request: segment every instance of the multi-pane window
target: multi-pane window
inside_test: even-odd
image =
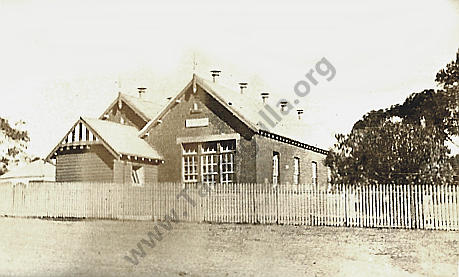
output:
[[[293,182],[296,186],[297,185],[299,184],[300,168],[300,159],[298,157],[294,157],[294,163],[293,178]]]
[[[318,183],[317,170],[317,162],[313,161],[311,165],[312,165],[312,182],[314,185]]]
[[[234,180],[234,162],[235,140],[230,140],[226,141],[221,141],[197,143],[183,144],[183,166],[182,171],[183,181],[186,183],[194,183],[201,182],[210,185],[218,183],[232,183]]]
[[[201,179],[204,184],[212,185],[218,182],[218,164],[217,143],[215,142],[210,142],[206,143],[202,143],[201,146]]]
[[[277,152],[273,152],[273,184],[278,184],[279,182],[279,153]]]
[[[196,144],[185,144],[187,145],[183,145],[183,156],[182,160],[183,166],[182,165],[183,175],[183,181],[186,183],[194,183],[198,181],[198,152],[197,154],[198,145]]]
[[[225,141],[220,143],[220,149],[220,183],[226,184],[231,183],[233,182],[234,176],[234,157],[235,145],[234,141]]]

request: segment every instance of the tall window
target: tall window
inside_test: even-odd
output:
[[[201,177],[202,183],[210,185],[217,183],[218,179],[218,164],[217,143],[215,142],[205,143],[201,144],[201,154],[202,152],[201,159]]]
[[[197,154],[198,145],[196,144],[184,144],[183,147],[182,169],[183,177],[183,181],[186,183],[196,183],[198,180],[198,152]]]
[[[278,184],[279,182],[279,153],[277,152],[273,152],[273,184]]]
[[[220,177],[220,181],[223,185],[224,184],[232,183],[234,179],[234,159],[235,145],[234,141],[225,141],[220,143],[220,170],[221,174]]]
[[[300,168],[300,159],[298,157],[294,157],[294,163],[293,178],[293,182],[296,186],[297,185],[299,184]]]
[[[234,180],[234,168],[235,140],[229,140],[227,141],[221,141],[183,144],[183,158],[182,171],[183,181],[186,183],[194,183],[201,182],[210,185],[218,183],[232,183]]]
[[[313,161],[311,165],[312,165],[312,182],[314,185],[318,183],[317,170],[317,162]]]

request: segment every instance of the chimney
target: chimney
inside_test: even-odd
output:
[[[146,90],[146,88],[144,87],[140,87],[138,88],[139,98],[142,98],[142,94],[144,94]]]
[[[264,103],[266,103],[266,101],[269,97],[269,93],[267,92],[262,92],[261,95],[263,102]]]
[[[239,83],[241,91],[241,94],[243,94],[244,89],[247,88],[248,83],[242,82],[240,83]]]
[[[220,75],[221,71],[219,70],[212,70],[210,71],[213,78],[213,81],[215,84],[216,78],[217,77]]]
[[[287,106],[288,102],[284,100],[280,102],[281,110],[281,111],[285,111],[285,107]]]
[[[297,109],[298,117],[299,121],[300,119],[301,121],[302,115],[304,112],[304,110],[302,109]]]

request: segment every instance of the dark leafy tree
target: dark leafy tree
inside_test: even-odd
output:
[[[442,89],[436,90],[425,90],[419,93],[413,93],[401,104],[394,105],[389,108],[369,112],[360,120],[355,123],[350,133],[346,135],[340,134],[336,136],[337,142],[326,157],[325,164],[331,168],[332,174],[332,182],[337,183],[445,183],[451,182],[457,165],[457,160],[449,157],[450,151],[444,143],[459,135],[459,127],[458,123],[459,113],[459,50],[456,59],[437,74],[436,81]]]
[[[455,176],[457,181],[459,181],[459,154],[456,155],[450,158],[450,163],[453,169],[453,172]]]

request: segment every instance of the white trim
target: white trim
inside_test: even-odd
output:
[[[210,142],[214,141],[235,140],[240,140],[240,134],[238,133],[235,133],[231,134],[227,134],[211,135],[205,136],[185,137],[177,137],[176,139],[176,144],[189,143]]]

